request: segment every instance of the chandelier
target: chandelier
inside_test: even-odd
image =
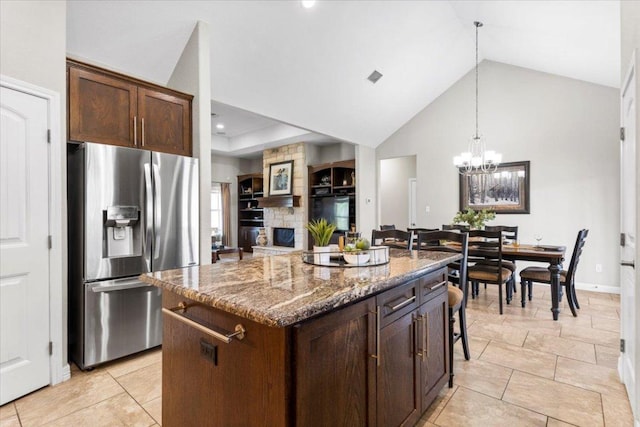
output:
[[[473,21],[476,28],[476,38],[475,51],[476,55],[475,70],[475,77],[476,81],[475,90],[475,135],[471,137],[467,151],[462,153],[458,156],[454,157],[453,162],[461,174],[467,174],[473,172],[490,173],[496,170],[502,159],[502,155],[492,150],[486,150],[486,146],[485,141],[478,131],[478,28],[483,26],[483,22]]]

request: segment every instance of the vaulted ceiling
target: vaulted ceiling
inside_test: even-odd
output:
[[[197,20],[208,22],[211,36],[211,62],[212,100],[302,128],[353,143],[377,146],[473,68],[475,63],[473,21],[480,20],[485,24],[480,31],[480,60],[487,59],[614,87],[619,87],[620,24],[619,1],[318,1],[312,9],[304,9],[298,1],[67,1],[67,48],[70,55],[166,85]],[[375,69],[384,75],[378,83],[372,84],[366,78]]]

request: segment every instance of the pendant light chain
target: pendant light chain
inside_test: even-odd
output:
[[[475,57],[476,61],[475,68],[475,77],[476,83],[475,94],[476,100],[475,104],[476,126],[475,139],[479,139],[478,112],[479,99],[478,81],[479,83],[478,74],[478,28],[483,24],[475,20],[474,24],[476,28],[476,34]]]

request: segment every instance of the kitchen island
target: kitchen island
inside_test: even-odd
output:
[[[415,424],[448,379],[448,326],[446,265],[460,257],[450,253],[405,251],[392,249],[389,263],[381,266],[345,268],[321,267],[305,264],[298,253],[152,273],[141,276],[142,280],[163,288],[163,425],[262,426],[394,426]]]

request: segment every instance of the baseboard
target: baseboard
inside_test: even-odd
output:
[[[610,286],[588,283],[582,283],[576,282],[575,285],[576,289],[597,292],[616,294],[620,294],[620,287],[616,286]]]

